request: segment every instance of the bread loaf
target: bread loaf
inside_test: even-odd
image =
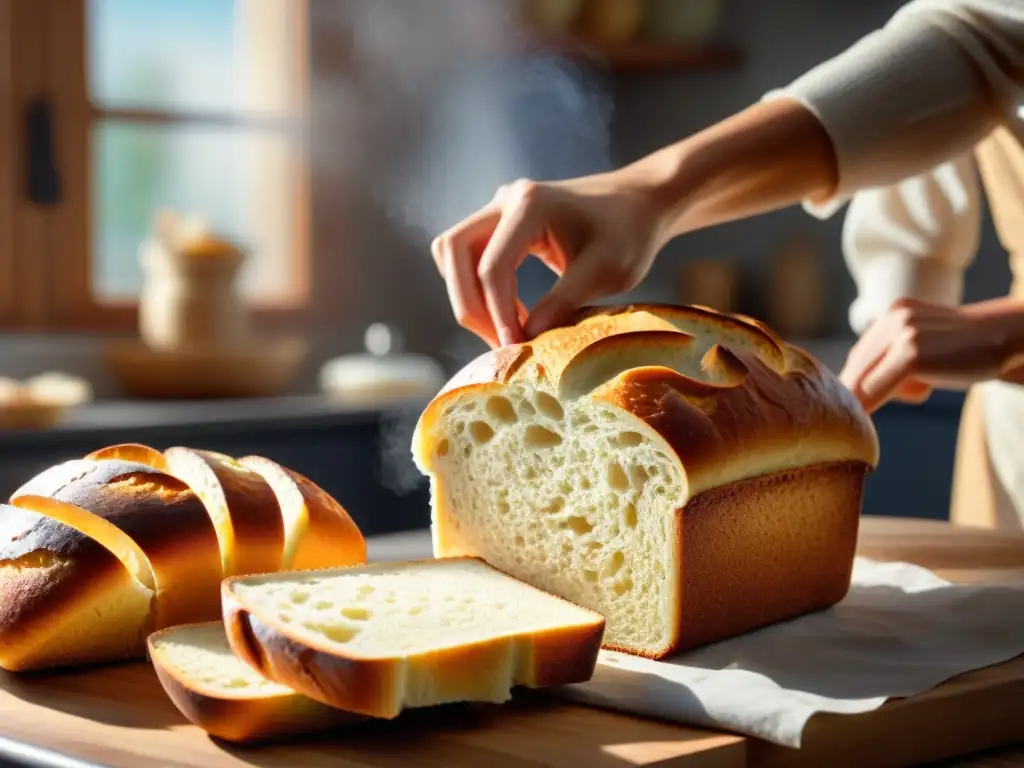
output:
[[[202,500],[213,522],[220,545],[223,573],[229,575],[277,571],[282,567],[285,535],[284,522],[276,495],[267,482],[257,473],[243,466],[232,458],[216,452],[172,446],[161,454],[146,446],[129,444],[109,447],[90,456],[95,459],[114,455],[142,462],[167,471],[187,483]]]
[[[475,556],[527,582],[605,615],[607,647],[657,658],[833,604],[845,596],[851,577],[864,478],[878,460],[878,441],[870,419],[834,375],[805,352],[780,340],[760,322],[696,306],[637,305],[585,309],[569,324],[524,343],[485,353],[455,376],[423,412],[414,437],[413,458],[431,481],[435,556]]]
[[[212,620],[220,616],[219,584],[222,578],[220,550],[214,526],[202,502],[186,484],[166,473],[143,464],[120,460],[82,460],[65,463],[38,476],[13,494],[10,503],[35,510],[87,533],[117,556],[140,582],[156,592],[152,630],[188,621]],[[29,495],[33,489],[41,495]]]
[[[187,719],[211,735],[232,742],[251,743],[271,740],[286,735],[310,733],[360,721],[360,717],[324,705],[268,680],[236,656],[229,648],[222,621],[177,626],[152,634],[148,639],[149,656],[162,686],[172,701]]]
[[[153,590],[141,582],[114,553],[79,529],[32,510],[0,504],[0,667],[13,672],[135,658],[144,654],[145,633],[149,626]]]
[[[285,526],[285,538],[282,570],[306,570],[363,563],[366,558],[366,545],[361,533],[345,510],[330,496],[304,476],[263,457],[249,456],[240,459],[239,463],[260,475],[276,493]]]
[[[533,588],[474,559],[445,559],[227,579],[223,586],[224,618],[230,645],[236,654],[266,677],[331,706],[372,717],[393,718],[404,709],[467,701],[503,703],[514,685],[537,687],[583,682],[593,675],[604,626],[603,617]]]
[[[22,671],[144,657],[146,635],[169,626],[219,619],[221,613],[220,584],[227,575],[262,564],[268,571],[280,570],[285,558],[285,515],[295,552],[310,552],[303,564],[346,565],[365,562],[365,541],[342,507],[307,479],[294,480],[301,493],[276,480],[282,499],[262,475],[223,455],[177,447],[164,453],[142,445],[120,445],[98,450],[87,457],[54,466],[25,482],[0,513],[0,668]],[[300,525],[296,494],[306,502],[307,521]],[[290,470],[265,462],[291,478]],[[251,459],[262,467],[265,460]]]

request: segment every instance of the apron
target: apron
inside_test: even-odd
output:
[[[950,519],[954,524],[1003,529],[1024,529],[1024,386],[992,380],[975,386],[967,394],[959,428],[952,492]],[[1024,146],[1007,128],[999,128],[975,149],[975,155],[995,227],[1001,243],[1009,254],[1012,279],[1010,295],[1024,300]]]

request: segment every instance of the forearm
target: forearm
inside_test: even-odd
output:
[[[622,183],[642,189],[658,212],[659,234],[663,242],[682,233],[791,206],[807,198],[814,199],[830,196],[837,182],[836,162],[830,139],[817,119],[795,100],[780,99],[757,104],[720,123],[650,155],[617,172]]]
[[[1002,362],[1000,376],[1002,380],[1018,383],[1024,383],[1024,301],[1011,297],[983,301],[966,305],[962,309],[963,313],[985,321],[991,329],[991,342],[994,348],[998,349]]]

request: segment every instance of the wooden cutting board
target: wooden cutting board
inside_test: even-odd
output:
[[[641,766],[693,768],[853,768],[913,765],[1024,740],[1024,658],[966,675],[924,694],[887,704],[875,712],[854,716],[818,715],[808,724],[802,750],[792,750],[740,737],[635,718],[559,702],[548,694],[527,693],[508,706],[461,706],[409,713],[395,722],[363,725],[325,737],[311,738],[260,748],[240,749],[217,743],[186,722],[163,693],[150,667],[142,663],[75,673],[26,676],[0,674],[0,756],[39,766],[137,766],[152,763],[163,766],[380,766],[409,767],[542,766],[574,768]],[[861,538],[861,553],[870,557],[915,561],[945,576],[969,580],[978,575],[1001,580],[1024,579],[1024,535],[958,530],[942,523],[866,519]],[[395,537],[370,543],[374,559],[399,559],[416,554],[425,544],[422,538]]]

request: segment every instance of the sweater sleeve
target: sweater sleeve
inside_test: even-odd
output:
[[[956,305],[962,300],[963,272],[975,256],[980,240],[981,202],[980,184],[972,156],[966,155],[888,187],[864,190],[854,196],[845,219],[843,235],[843,252],[857,288],[857,297],[850,309],[849,319],[854,332],[861,333],[899,298],[910,297],[935,304]]]
[[[858,190],[891,185],[967,152],[998,125],[1014,121],[1024,85],[1024,3],[1019,0],[913,0],[901,8],[885,27],[867,36],[847,50],[804,75],[785,88],[766,94],[766,99],[784,97],[796,99],[818,117],[834,144],[840,180],[830,200],[804,205],[814,215],[827,218]]]

